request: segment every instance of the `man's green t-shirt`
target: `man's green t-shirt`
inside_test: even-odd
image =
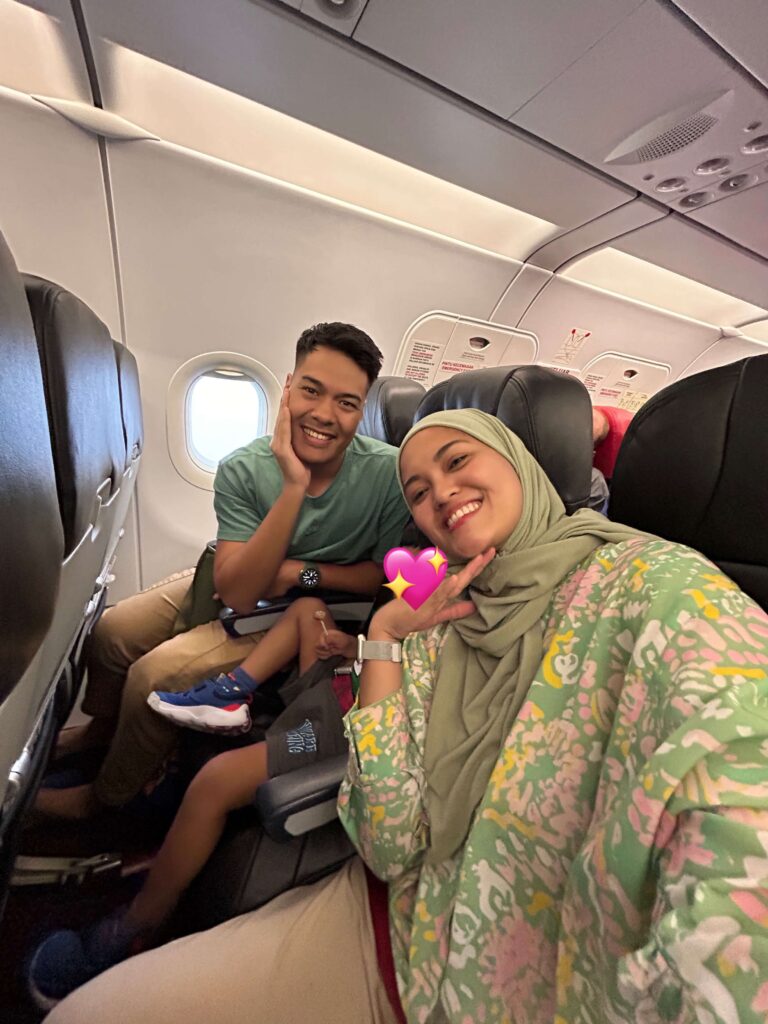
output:
[[[336,564],[349,564],[370,560],[381,564],[388,549],[400,545],[403,528],[409,515],[396,478],[397,448],[371,438],[356,435],[346,450],[342,467],[329,488],[319,497],[306,496],[300,510],[286,558]],[[218,521],[218,540],[247,542],[262,522],[283,489],[283,476],[270,446],[271,437],[261,437],[221,460],[214,482],[214,506]]]

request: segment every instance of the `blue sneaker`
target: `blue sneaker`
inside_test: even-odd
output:
[[[127,926],[124,920],[125,907],[82,932],[63,930],[54,932],[44,939],[34,952],[27,971],[27,984],[31,998],[41,1010],[48,1011],[75,989],[134,953],[139,952],[137,930]]]
[[[231,673],[208,679],[192,689],[179,693],[158,691],[151,693],[146,701],[154,711],[178,725],[204,732],[247,732],[251,726],[250,706],[253,690],[257,684],[244,670],[237,668]]]

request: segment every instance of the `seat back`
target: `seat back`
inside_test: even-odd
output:
[[[407,378],[392,376],[383,376],[374,381],[367,395],[361,422],[357,433],[377,439],[398,447],[413,423],[416,411],[425,394],[424,386]]]
[[[4,367],[0,376],[0,572],[3,583],[0,593],[0,706],[24,677],[38,651],[53,617],[64,547],[44,388],[36,342],[22,281],[5,241],[0,236],[0,334]]]
[[[416,422],[431,413],[451,409],[473,408],[494,415],[519,436],[530,452],[544,469],[570,513],[588,504],[591,484],[592,456],[592,419],[589,393],[576,378],[537,365],[525,365],[513,367],[497,367],[462,372],[432,387],[421,402],[415,416]]]
[[[88,540],[89,565],[103,560],[107,544],[104,527],[111,514],[107,510],[118,489],[126,461],[126,444],[123,430],[117,362],[108,329],[85,304],[70,292],[43,278],[24,275],[25,285],[43,367],[60,504],[65,534],[65,559],[69,557]]]
[[[44,378],[50,432],[65,545],[59,599],[41,657],[41,674],[34,698],[41,704],[64,670],[71,671],[79,657],[82,642],[103,603],[108,567],[121,526],[120,489],[127,460],[117,359],[108,329],[86,304],[61,286],[39,277],[23,275]],[[69,699],[73,699],[77,673],[70,680]]]
[[[112,520],[112,532],[107,548],[107,562],[111,559],[123,531],[123,525],[135,486],[144,445],[143,422],[138,369],[134,355],[123,345],[113,341],[113,346],[117,369],[125,455]]]
[[[0,593],[0,707],[30,668],[53,617],[63,551],[63,533],[59,513],[43,381],[29,306],[25,297],[24,286],[5,241],[0,236],[0,333],[4,365],[0,377],[0,569],[3,583]]]
[[[768,611],[768,471],[768,355],[760,355],[703,372],[678,381],[654,395],[635,416],[626,433],[615,467],[609,509],[610,518],[694,547],[713,561]]]
[[[6,243],[0,235],[0,348],[3,354],[0,376],[0,619],[0,881],[0,910],[2,905],[20,819],[30,792],[29,779],[36,749],[45,754],[52,735],[52,715],[45,716],[37,698],[43,652],[57,604],[64,547],[64,532],[61,520],[43,379],[34,331],[22,281]]]

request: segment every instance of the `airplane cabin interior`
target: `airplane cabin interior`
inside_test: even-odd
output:
[[[0,1017],[9,1024],[43,1019],[23,993],[24,947],[71,911],[79,921],[120,901],[159,844],[164,810],[91,830],[87,838],[35,820],[31,808],[63,724],[76,721],[91,632],[105,608],[193,565],[216,532],[212,485],[219,460],[254,437],[272,434],[298,336],[308,325],[335,320],[360,326],[384,354],[382,375],[368,394],[359,434],[398,446],[413,423],[432,411],[470,407],[491,413],[521,436],[572,514],[590,502],[593,405],[634,414],[612,481],[608,518],[699,549],[768,610],[768,428],[768,7],[760,0],[220,0],[0,0],[0,571],[0,900],[6,911],[0,930]],[[345,756],[259,788],[256,809],[240,812],[174,922],[171,937],[214,925],[344,864],[354,851],[335,816]],[[229,617],[234,637],[267,628],[278,618],[273,608]],[[365,622],[372,604],[346,595],[331,606],[341,622]]]

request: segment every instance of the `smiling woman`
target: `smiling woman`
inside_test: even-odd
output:
[[[491,547],[497,548],[512,532],[520,519],[524,499],[519,477],[508,460],[475,438],[461,431],[448,427],[435,426],[427,432],[417,433],[403,450],[400,465],[404,481],[404,492],[418,526],[455,560],[469,560]]]

